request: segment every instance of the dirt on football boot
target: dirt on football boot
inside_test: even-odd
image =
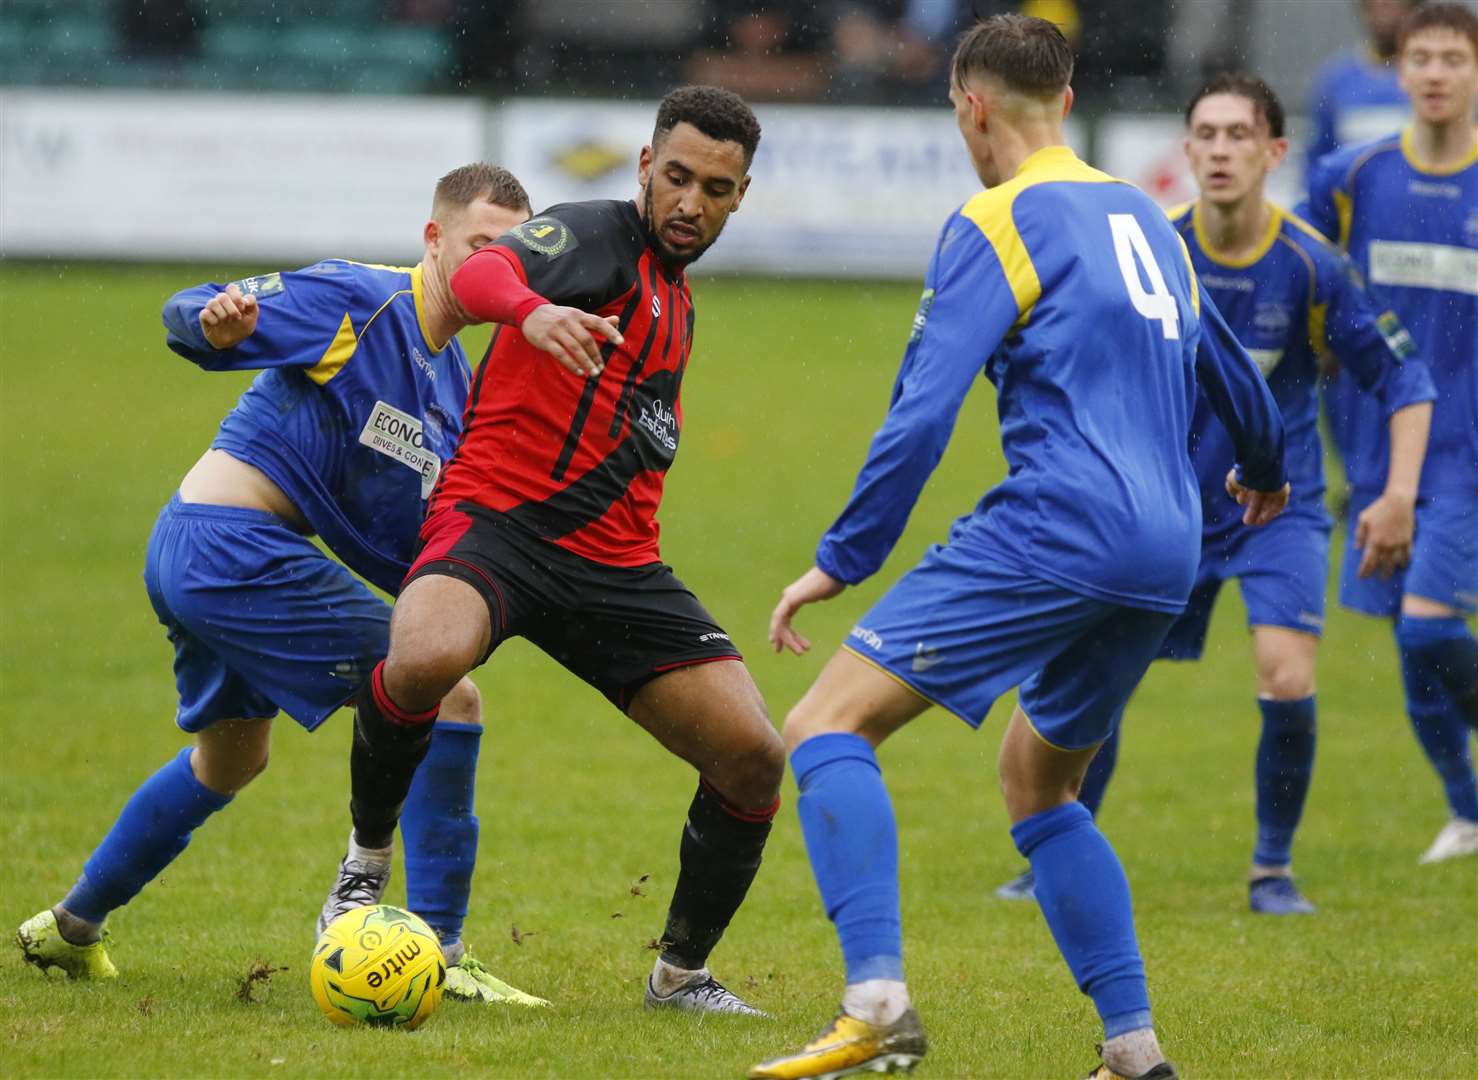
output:
[[[682,1011],[768,1017],[766,1013],[749,1004],[723,986],[704,968],[695,973],[694,978],[666,994],[659,993],[649,975],[644,996],[644,1006],[649,1009],[676,1009]]]
[[[118,972],[108,956],[103,940],[83,945],[72,944],[62,937],[54,912],[48,908],[22,923],[18,929],[15,938],[25,961],[42,969],[57,968],[64,971],[70,979],[109,979],[117,977]]]

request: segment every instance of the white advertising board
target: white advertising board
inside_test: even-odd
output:
[[[435,182],[445,171],[480,157],[486,135],[482,103],[432,99],[260,96],[6,90],[0,93],[0,256],[51,256],[144,259],[264,260],[284,264],[337,256],[379,261],[415,261]]]
[[[1105,117],[1097,125],[1097,160],[1093,163],[1106,172],[1134,183],[1166,208],[1195,199],[1197,191],[1184,152],[1185,127],[1183,118],[1176,114],[1123,114]],[[1282,166],[1270,175],[1266,189],[1269,198],[1290,210],[1304,197],[1303,186],[1302,153],[1295,143]],[[1308,130],[1304,124],[1293,122],[1294,130]]]
[[[752,185],[721,239],[695,270],[746,270],[795,275],[921,278],[946,216],[979,189],[950,109],[837,109],[779,105],[756,108],[764,134],[752,168]],[[495,158],[519,175],[537,209],[570,200],[635,197],[638,152],[651,138],[655,104],[520,99],[499,110]],[[1085,141],[1080,127],[1073,125],[1069,137],[1080,150]]]

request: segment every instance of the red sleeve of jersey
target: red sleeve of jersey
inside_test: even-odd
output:
[[[450,285],[457,300],[466,311],[478,320],[520,326],[530,312],[550,301],[527,287],[525,273],[515,255],[500,247],[487,247],[473,253],[451,276]]]

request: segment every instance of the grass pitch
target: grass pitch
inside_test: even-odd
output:
[[[558,1004],[548,1012],[447,1004],[417,1033],[335,1030],[316,1011],[305,980],[314,918],[346,837],[348,714],[342,713],[312,738],[282,717],[272,764],[166,873],[110,921],[121,979],[103,986],[43,980],[9,945],[0,961],[0,1071],[9,1076],[293,1076],[728,1077],[813,1035],[839,1000],[842,964],[806,867],[790,783],[764,869],[712,963],[717,974],[776,1018],[722,1021],[643,1013],[640,992],[672,883],[692,775],[590,690],[517,641],[477,674],[488,711],[478,790],[483,835],[467,938],[499,975]],[[1439,789],[1405,721],[1389,628],[1332,610],[1321,661],[1319,765],[1296,855],[1317,917],[1274,920],[1247,914],[1243,877],[1253,838],[1251,773],[1258,726],[1240,601],[1227,591],[1202,664],[1155,666],[1130,709],[1120,767],[1102,819],[1130,874],[1161,1038],[1187,1077],[1478,1076],[1478,860],[1418,868],[1415,860],[1445,819]],[[154,516],[248,378],[201,373],[163,348],[158,308],[171,291],[229,269],[0,266],[0,373],[8,440],[0,471],[4,532],[0,572],[0,729],[6,742],[0,801],[0,928],[10,928],[62,895],[132,789],[185,742],[174,726],[170,651],[141,588],[143,549]],[[953,444],[896,554],[877,580],[801,617],[817,651],[805,659],[769,655],[763,633],[777,590],[808,566],[814,542],[842,505],[886,402],[918,288],[705,279],[697,285],[698,342],[685,389],[686,429],[662,514],[664,555],[736,638],[779,721],[865,606],[1002,473],[989,386],[967,403]],[[1067,1077],[1087,1071],[1098,1029],[1033,906],[996,902],[990,891],[1019,868],[996,789],[993,762],[1009,697],[978,735],[938,712],[927,714],[882,751],[901,829],[905,930],[911,986],[932,1040],[925,1076]]]

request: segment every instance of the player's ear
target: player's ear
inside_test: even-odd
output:
[[[1286,137],[1271,139],[1269,146],[1267,170],[1271,172],[1280,166],[1286,157],[1289,142]]]
[[[729,213],[737,212],[752,178],[746,174],[739,183],[733,202],[729,209]]]
[[[1070,114],[1075,100],[1075,96],[1070,85],[1065,90],[1062,115],[1062,119],[1066,120]]]
[[[638,180],[640,186],[644,187],[650,182],[654,159],[654,151],[652,146],[646,145],[640,150],[639,159]]]
[[[423,229],[423,240],[426,249],[434,254],[439,254],[439,249],[441,237],[441,230],[437,221],[433,219],[427,221]]]

